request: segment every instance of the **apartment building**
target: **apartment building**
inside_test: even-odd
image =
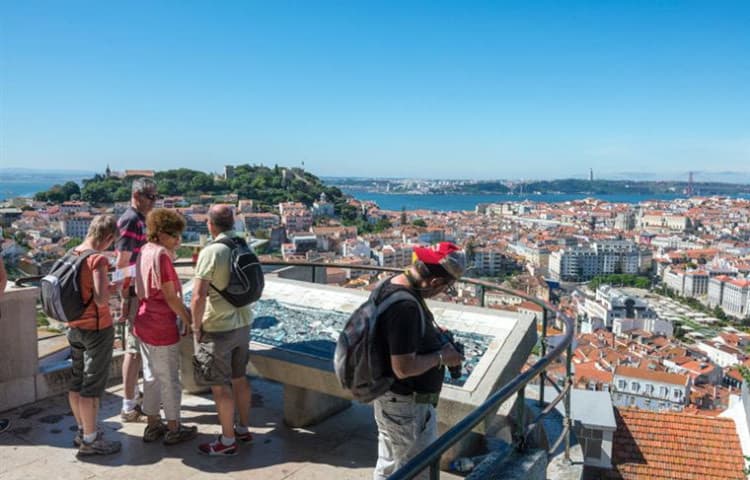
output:
[[[673,215],[656,212],[651,212],[653,213],[643,215],[640,219],[639,225],[642,228],[662,231],[666,230],[673,231],[686,231],[690,226],[690,221],[688,217],[681,215]]]
[[[68,216],[61,221],[61,229],[64,235],[71,237],[84,239],[86,236],[90,225],[93,218],[89,212],[79,212],[78,213]]]
[[[750,315],[750,281],[746,278],[734,278],[724,275],[711,278],[708,283],[708,305],[712,307],[719,305],[726,314],[739,318],[743,318]]]
[[[598,275],[604,275],[618,273],[637,274],[641,269],[641,255],[637,246],[633,242],[626,240],[609,240],[594,243],[586,248],[580,246],[564,248],[550,254],[549,261],[549,268],[551,276],[556,280],[569,281],[587,281]]]
[[[614,405],[620,407],[635,407],[646,410],[657,411],[669,410],[682,411],[689,402],[689,394],[692,381],[688,375],[656,371],[626,366],[618,366],[614,371],[612,397]]]
[[[723,368],[730,367],[742,363],[747,357],[742,349],[725,344],[719,341],[710,340],[707,340],[696,343],[696,348],[704,352],[711,361]]]
[[[247,213],[240,216],[243,218],[246,230],[252,232],[257,230],[268,229],[281,225],[281,221],[278,215],[271,213]]]
[[[615,319],[656,319],[657,315],[650,307],[646,301],[638,297],[628,295],[623,292],[608,285],[602,285],[597,289],[595,299],[579,296],[577,306],[578,314],[583,316],[589,320],[599,319],[603,322],[602,326],[609,328],[613,327],[613,323]],[[624,328],[628,328],[626,323]]]
[[[471,269],[471,273],[482,276],[499,276],[504,274],[513,269],[517,266],[515,260],[507,254],[506,250],[498,246],[492,246],[488,247],[482,247],[474,249]]]
[[[682,296],[695,298],[702,297],[708,294],[709,280],[709,274],[704,270],[699,270],[687,271],[679,269],[668,268],[664,270],[663,279],[666,286]]]
[[[373,251],[373,254],[379,266],[396,267],[403,267],[412,263],[413,244],[387,244]]]
[[[334,204],[327,201],[326,193],[321,193],[319,200],[314,202],[312,208],[312,213],[313,217],[334,217],[335,211]]]
[[[306,210],[295,210],[287,211],[281,215],[281,222],[286,228],[287,232],[296,232],[309,230],[313,224],[313,216],[309,210],[305,209]]]
[[[655,317],[645,318],[616,318],[612,320],[612,330],[614,334],[620,336],[636,330],[639,330],[659,335],[663,335],[668,338],[673,336],[674,332],[673,324],[671,321]]]

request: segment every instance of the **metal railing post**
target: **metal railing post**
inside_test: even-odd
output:
[[[312,266],[312,283],[316,283],[316,278],[317,268],[316,266]]]
[[[484,286],[479,285],[480,301],[480,307],[485,307],[485,290]]]
[[[440,476],[439,460],[434,462],[430,465],[429,475],[430,479],[431,480],[438,480]]]
[[[525,384],[517,393],[517,406],[518,410],[516,414],[517,420],[517,428],[515,434],[513,435],[514,439],[514,446],[517,452],[525,450],[526,418],[525,392],[526,388]]]
[[[571,340],[566,349],[566,382],[568,387],[564,400],[564,407],[565,413],[564,424],[564,428],[567,427],[567,432],[565,435],[565,453],[564,457],[567,462],[570,462],[570,437],[572,428],[570,400],[573,380],[572,375],[572,363],[573,341]]]
[[[548,317],[548,313],[546,307],[543,310],[542,324],[541,345],[541,357],[546,356],[547,350],[547,333]],[[540,374],[539,397],[538,403],[540,407],[544,405],[544,397],[546,374],[546,369],[543,369]]]

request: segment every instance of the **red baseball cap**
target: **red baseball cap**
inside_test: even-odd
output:
[[[466,268],[466,259],[465,252],[458,246],[450,242],[441,242],[431,246],[417,246],[413,248],[413,255],[415,260],[419,260],[426,264],[440,265],[455,279],[459,279],[463,274]]]

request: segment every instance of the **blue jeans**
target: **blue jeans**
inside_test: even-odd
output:
[[[413,396],[401,395],[389,392],[374,401],[374,414],[378,430],[378,458],[373,476],[373,480],[384,480],[430,444],[437,439],[437,418],[435,408],[430,404],[415,402]],[[415,478],[420,479],[428,479],[430,470],[426,469]]]

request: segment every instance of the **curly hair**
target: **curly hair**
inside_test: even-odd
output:
[[[147,235],[147,240],[151,242],[158,242],[158,233],[164,233],[172,234],[177,233],[181,234],[184,230],[186,226],[185,218],[174,210],[162,208],[152,210],[146,217]]]

